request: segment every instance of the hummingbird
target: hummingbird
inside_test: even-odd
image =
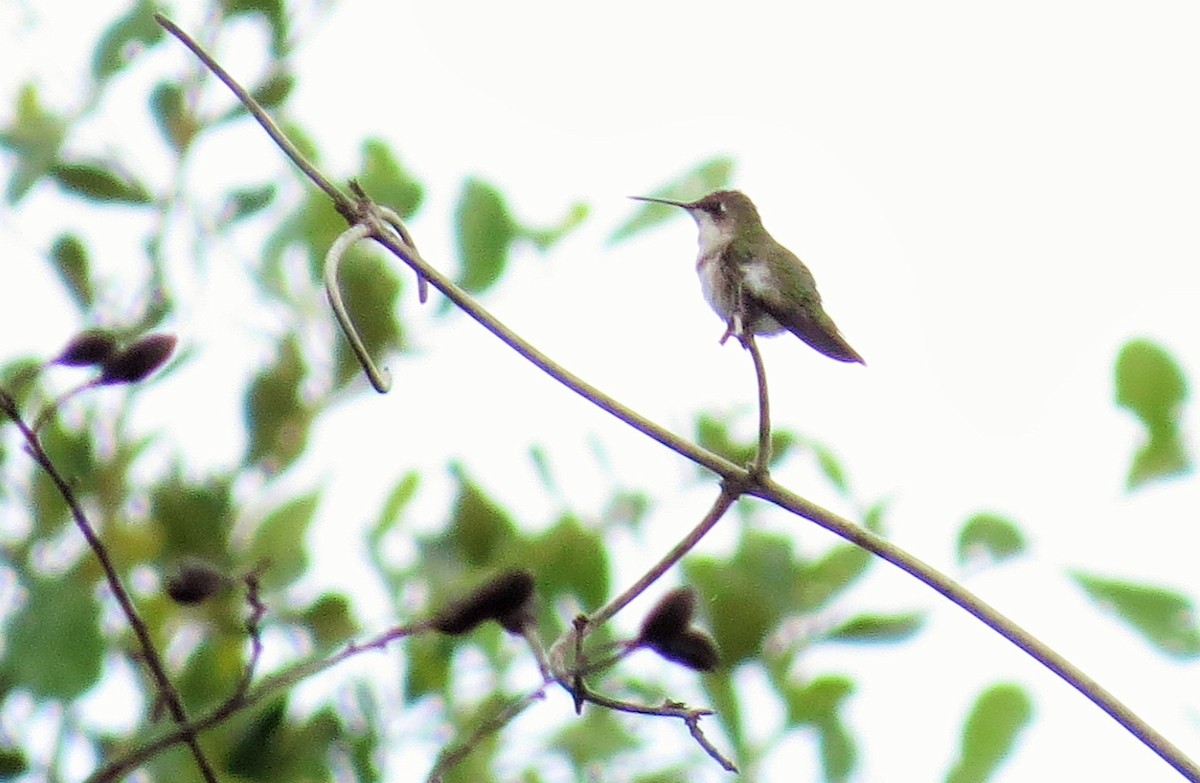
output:
[[[799,258],[775,240],[766,230],[753,202],[741,191],[720,189],[691,203],[652,197],[631,197],[637,200],[678,206],[688,212],[697,224],[699,249],[696,266],[705,300],[726,321],[727,330],[720,340],[722,344],[732,335],[744,341],[748,334],[775,335],[787,329],[820,353],[839,361],[865,363],[861,356],[850,346],[824,309],[812,274]]]

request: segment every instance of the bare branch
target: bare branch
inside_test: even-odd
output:
[[[68,507],[73,519],[101,566],[108,585],[138,641],[140,657],[146,662],[155,683],[158,698],[165,704],[174,722],[187,730],[189,719],[178,692],[168,677],[162,658],[147,628],[124,585],[107,549],[84,512],[72,487],[43,448],[39,436],[24,420],[10,398],[5,394],[3,403],[5,411],[14,422],[24,437],[26,450],[37,464],[49,477]],[[201,749],[195,731],[185,730],[181,738],[189,747],[202,776],[207,783],[217,783],[216,773]]]

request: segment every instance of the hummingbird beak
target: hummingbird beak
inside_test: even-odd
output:
[[[692,205],[688,202],[685,202],[653,197],[629,196],[630,199],[663,204],[670,205],[686,209]]]

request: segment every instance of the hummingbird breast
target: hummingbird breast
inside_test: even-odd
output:
[[[781,324],[757,305],[756,291],[770,287],[769,272],[765,263],[753,259],[742,265],[732,263],[720,253],[700,256],[697,261],[697,270],[703,295],[708,303],[721,318],[729,323],[736,313],[741,316],[744,328],[754,334],[773,335],[785,330]]]

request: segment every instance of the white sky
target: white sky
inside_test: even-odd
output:
[[[413,230],[426,257],[451,268],[450,216],[461,177],[476,173],[500,185],[526,221],[549,224],[575,199],[594,207],[587,226],[544,260],[523,252],[489,307],[539,347],[653,419],[684,433],[698,409],[750,407],[754,377],[741,350],[716,345],[723,325],[703,304],[692,270],[696,229],[684,217],[641,239],[606,249],[602,238],[634,208],[623,197],[648,191],[700,160],[722,152],[737,159],[734,185],[754,197],[770,231],[811,266],[830,311],[868,366],[838,365],[787,336],[765,343],[776,421],[834,446],[864,501],[890,496],[889,535],[922,558],[953,572],[953,536],[968,514],[988,508],[1015,518],[1034,547],[1025,561],[967,579],[969,585],[1111,688],[1195,758],[1200,758],[1196,665],[1169,662],[1081,600],[1063,572],[1076,568],[1200,593],[1194,562],[1197,489],[1194,479],[1122,493],[1137,428],[1112,402],[1111,369],[1116,350],[1131,335],[1162,341],[1195,379],[1199,365],[1200,98],[1200,9],[1193,3],[940,3],[449,3],[348,3],[316,26],[295,60],[300,86],[289,109],[320,142],[329,172],[351,172],[362,136],[385,137],[430,190]],[[398,389],[382,399],[364,392],[313,445],[333,459],[308,461],[298,477],[326,481],[325,516],[367,520],[398,473],[460,457],[487,487],[537,521],[554,508],[535,492],[525,448],[544,443],[576,508],[593,511],[610,487],[583,443],[592,434],[606,445],[622,481],[656,491],[678,485],[690,468],[529,369],[459,315],[442,322],[406,301],[419,355],[389,361]],[[859,780],[937,779],[951,762],[964,712],[981,686],[1014,680],[1035,692],[1036,720],[998,780],[1083,779],[1178,780],[1176,774],[1088,702],[958,610],[883,564],[844,610],[929,607],[932,622],[915,642],[895,647],[817,651],[806,671],[850,673],[861,680],[849,720],[866,753]],[[189,454],[234,459],[241,446],[211,436],[238,428],[239,400],[198,400],[183,379],[140,398],[152,426],[165,426]],[[57,349],[63,326],[42,303],[52,284],[0,285],[0,355]],[[177,328],[204,352],[257,350],[229,327],[258,321],[212,282],[183,306]],[[261,135],[249,129],[196,150],[206,166],[274,171],[282,166]],[[94,28],[43,18],[43,45],[16,47],[24,73],[94,37]],[[341,526],[318,533],[324,582],[343,584],[359,545]],[[693,490],[654,517],[664,547],[697,517],[710,496]],[[240,77],[257,72],[262,46],[248,27],[225,41],[217,54]],[[9,212],[0,218],[0,231],[17,235],[6,268],[54,235]],[[804,494],[848,512],[800,459],[777,476]],[[444,500],[436,473],[417,509],[434,520]],[[813,753],[799,742],[778,755],[779,776]],[[827,546],[827,536],[791,524],[808,552]],[[91,136],[102,148],[134,142],[99,128]],[[380,459],[367,464],[347,454],[348,444]],[[482,447],[465,434],[477,428],[493,434]],[[195,30],[195,10],[177,17]]]

